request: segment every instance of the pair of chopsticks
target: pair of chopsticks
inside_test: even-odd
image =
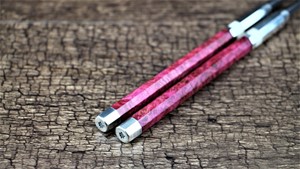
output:
[[[281,4],[283,0],[271,0],[255,9],[253,12],[238,20],[236,20],[229,24],[227,29],[221,31],[192,51],[180,59],[148,81],[101,113],[95,119],[95,124],[103,133],[111,130],[116,127],[116,134],[120,141],[127,143],[136,138],[170,112],[208,83],[227,69],[234,63],[245,56],[261,44],[281,28],[289,20],[290,16],[300,8],[300,0],[297,0],[287,8],[270,13]]]

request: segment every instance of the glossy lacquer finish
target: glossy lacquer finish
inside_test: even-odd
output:
[[[248,38],[245,37],[235,42],[219,53],[208,60],[201,66],[192,72],[187,76],[175,85],[158,97],[153,101],[132,116],[134,118],[139,122],[142,127],[142,130],[145,131],[153,125],[168,113],[175,109],[181,103],[195,93],[201,88],[221,73],[228,68],[235,62],[250,52],[252,48],[252,46]]]
[[[227,43],[232,39],[232,37],[228,30],[223,30],[210,39],[200,46],[192,51],[158,74],[153,78],[147,82],[142,85],[131,93],[126,96],[111,106],[122,116],[128,117],[134,112],[142,108],[144,104],[148,103],[155,98],[159,94],[167,89],[176,82],[177,82],[186,75],[198,66],[203,63],[213,55],[219,49]]]

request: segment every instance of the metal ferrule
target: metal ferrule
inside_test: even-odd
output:
[[[118,139],[124,143],[128,143],[133,140],[137,137],[142,134],[142,127],[138,121],[134,118],[130,118],[127,120],[117,127],[116,126],[116,131],[115,131],[118,138]]]
[[[120,114],[113,108],[111,107],[107,109],[99,114],[95,119],[95,123],[98,129],[103,132],[106,132],[110,130],[115,127],[118,123],[119,122],[118,119],[120,118]]]
[[[244,32],[260,20],[268,14],[272,9],[272,5],[268,3],[267,3],[260,8],[249,15],[240,21],[238,20],[233,21],[233,22],[228,25],[230,34],[235,38],[239,38],[243,36]]]
[[[267,39],[275,33],[281,28],[283,27],[288,20],[290,16],[290,13],[286,10],[282,10],[284,11],[274,13],[269,17],[264,20],[246,32],[246,35],[254,48],[258,47],[260,45]]]

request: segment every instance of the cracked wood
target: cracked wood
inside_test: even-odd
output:
[[[228,23],[263,1],[238,0],[239,9],[230,0],[210,1],[151,0],[146,2],[137,0],[69,1],[71,0],[34,1],[2,0],[0,9],[0,168],[151,168],[300,168],[300,121],[299,117],[300,107],[300,14],[295,15],[283,30],[219,77],[163,119],[131,144],[121,144],[112,133],[105,135],[97,130],[93,121],[96,115],[182,56],[223,28]]]

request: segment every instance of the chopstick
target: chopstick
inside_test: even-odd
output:
[[[143,108],[134,114],[127,120],[117,127],[115,132],[119,140],[125,143],[127,143],[133,140],[155,124],[167,114],[173,110],[188,98],[194,94],[200,89],[219,75],[240,59],[244,57],[254,49],[259,46],[271,36],[283,27],[293,13],[295,13],[300,7],[300,0],[298,0],[287,8],[283,10],[274,13],[262,21],[246,32],[242,38],[234,42],[208,60],[201,66],[196,69],[184,78]]]

